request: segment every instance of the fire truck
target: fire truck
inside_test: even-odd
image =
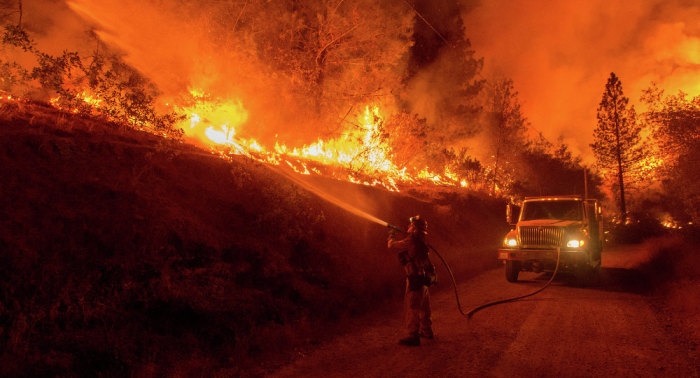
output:
[[[540,272],[547,271],[555,271],[559,260],[559,271],[567,271],[582,279],[589,278],[600,269],[603,244],[602,209],[598,201],[594,199],[585,199],[580,196],[555,196],[551,197],[527,197],[520,206],[513,204],[507,206],[507,222],[516,227],[506,235],[502,246],[498,251],[498,259],[504,261],[507,282],[516,282],[520,271]]]

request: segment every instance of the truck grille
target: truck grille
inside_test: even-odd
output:
[[[555,248],[562,245],[562,243],[564,232],[563,228],[558,227],[538,226],[527,226],[523,227],[520,227],[520,233],[521,245],[526,248],[529,247],[550,247]]]

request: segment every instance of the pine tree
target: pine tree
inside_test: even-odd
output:
[[[490,150],[493,159],[491,175],[491,193],[495,195],[498,187],[503,189],[512,183],[513,165],[518,154],[525,151],[527,139],[526,133],[529,123],[522,113],[517,91],[512,80],[505,78],[497,78],[492,80],[486,91],[485,122],[485,131],[490,141]]]
[[[619,196],[619,207],[622,219],[626,221],[627,211],[625,197],[625,184],[635,173],[636,165],[643,160],[644,156],[641,144],[641,124],[637,123],[635,110],[633,106],[628,107],[629,99],[624,96],[622,85],[616,74],[612,73],[606,85],[597,113],[597,127],[594,131],[594,144],[591,145],[599,167],[610,171],[617,180]]]

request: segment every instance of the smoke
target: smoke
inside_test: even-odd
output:
[[[96,33],[102,41],[125,54],[125,60],[134,67],[145,74],[165,93],[175,93],[186,89],[190,81],[190,74],[198,64],[202,63],[199,59],[203,52],[197,42],[201,39],[200,30],[163,7],[156,7],[147,2],[125,1],[96,1],[77,0],[68,3],[75,12],[97,25]]]
[[[638,101],[643,90],[654,82],[668,93],[675,93],[680,90],[692,95],[700,95],[700,8],[695,1],[674,0],[618,1],[550,1],[545,4],[522,0],[490,0],[481,2],[472,9],[463,13],[465,32],[477,53],[485,57],[485,77],[494,71],[513,78],[521,100],[523,112],[535,128],[543,132],[546,138],[553,142],[561,135],[574,153],[581,153],[587,162],[592,158],[589,144],[593,142],[593,130],[596,125],[596,112],[608,77],[612,71],[621,79],[625,93],[637,110],[642,110]]]
[[[313,89],[303,85],[314,70],[288,56],[275,55],[276,51],[286,48],[289,55],[294,54],[295,44],[306,43],[293,32],[299,23],[292,9],[303,8],[314,2],[301,6],[293,2],[242,1],[236,2],[207,2],[167,0],[140,1],[136,0],[71,0],[67,3],[78,14],[92,24],[101,40],[124,54],[125,60],[156,84],[164,93],[162,101],[166,102],[186,91],[222,101],[221,107],[214,101],[210,113],[221,113],[220,109],[227,109],[237,121],[225,126],[219,134],[227,134],[229,126],[236,129],[236,136],[244,138],[252,137],[270,147],[277,141],[294,145],[315,142],[324,127],[326,132],[337,130],[344,114],[337,113],[338,118],[319,126],[320,117],[316,111],[325,104],[313,101]],[[343,99],[350,96],[331,86],[328,97]],[[377,18],[389,12],[385,9],[373,8],[366,11]],[[335,77],[327,81],[339,88],[343,85],[344,77]],[[277,71],[281,66],[291,67],[292,75]],[[202,117],[202,123],[213,122],[217,116]],[[396,53],[397,47],[391,47],[384,60]],[[316,5],[333,9],[330,5],[319,1]],[[358,113],[361,107],[348,107]],[[196,109],[199,116],[206,109]],[[363,88],[351,88],[361,93]]]
[[[0,21],[4,25],[19,25],[21,20],[21,26],[30,33],[36,44],[37,49],[48,54],[56,56],[61,55],[65,50],[72,51],[87,51],[90,47],[90,35],[81,18],[77,15],[61,0],[41,0],[30,2],[24,2],[21,14],[16,1],[1,1],[0,6],[0,14],[3,16]],[[36,59],[33,54],[16,49],[6,49],[0,49],[0,60],[19,63],[26,68],[30,69],[36,66]],[[29,93],[33,96],[37,94]]]
[[[39,0],[41,1],[23,2],[22,19],[22,26],[31,32],[37,43],[37,49],[52,55],[60,55],[65,49],[76,50],[88,47],[90,37],[81,18],[77,15],[62,0]],[[12,11],[12,16],[3,21],[16,25],[19,21],[19,11],[15,3],[7,12]]]
[[[670,94],[682,90],[691,95],[700,95],[700,8],[695,1],[679,0],[668,1],[654,0],[612,2],[600,0],[584,1],[550,1],[545,5],[522,0],[409,1],[427,22],[416,16],[413,46],[408,64],[409,85],[404,104],[430,122],[437,122],[445,113],[439,101],[460,83],[459,73],[450,68],[456,59],[442,39],[453,41],[464,35],[470,40],[476,58],[485,57],[483,77],[507,76],[513,79],[525,117],[553,143],[560,135],[574,153],[583,155],[587,163],[592,160],[590,147],[596,122],[596,111],[609,74],[614,71],[620,78],[626,95],[639,111],[641,91],[653,82]],[[239,122],[246,122],[245,129],[250,136],[269,142],[275,139],[290,142],[298,135],[317,135],[312,128],[318,126],[306,121],[309,104],[299,103],[291,87],[248,53],[250,46],[235,46],[243,41],[232,38],[235,22],[226,31],[211,21],[217,14],[211,9],[221,2],[109,0],[38,0],[24,3],[23,25],[36,34],[40,50],[56,55],[64,51],[93,51],[97,45],[96,37],[124,54],[126,60],[153,81],[164,94],[163,102],[185,91],[194,90],[231,101],[224,106],[234,112],[242,106]],[[247,2],[240,1],[241,12],[255,12]],[[474,134],[473,125],[465,125],[460,132]],[[227,16],[236,21],[237,12]]]
[[[294,121],[303,119],[284,110],[299,108],[286,102],[293,96],[286,95],[287,90],[280,81],[263,71],[263,66],[249,52],[251,46],[239,46],[240,41],[232,37],[234,29],[226,30],[212,18],[219,16],[224,17],[213,10],[214,4],[198,4],[194,2],[119,0],[73,0],[68,2],[70,8],[92,26],[102,42],[111,48],[123,54],[124,60],[151,80],[163,94],[159,100],[160,105],[176,102],[186,92],[198,98],[208,99],[205,105],[194,108],[187,108],[187,112],[196,113],[202,129],[193,133],[205,139],[203,129],[210,125],[227,129],[216,133],[225,134],[228,129],[235,130],[236,136],[244,138],[252,137],[264,142],[274,142],[275,136],[284,134],[279,125],[283,124],[298,132],[301,127],[294,127]],[[190,127],[183,125],[187,133]]]

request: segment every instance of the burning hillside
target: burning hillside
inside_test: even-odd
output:
[[[350,213],[296,186],[270,166],[243,155],[232,155],[225,159],[178,141],[89,119],[30,102],[7,100],[0,101],[0,163],[2,167],[0,209],[5,216],[0,223],[0,334],[2,375],[169,375],[201,373],[251,376],[260,375],[259,361],[272,368],[292,349],[321,339],[327,325],[398,299],[403,294],[402,273],[395,256],[386,252],[386,228]],[[412,191],[415,196],[311,175],[313,183],[360,210],[402,226],[410,216],[420,214],[430,220],[431,238],[458,274],[469,274],[493,265],[492,251],[502,232],[502,203],[489,203],[467,195],[437,190],[429,196]]]
[[[530,172],[540,170],[521,156],[530,153],[535,163],[553,162],[562,173],[581,172],[580,160],[545,139],[530,140],[527,136],[528,120],[517,110],[520,106],[512,81],[499,79],[488,83],[481,75],[483,64],[462,31],[442,35],[432,58],[428,59],[417,48],[423,23],[419,10],[406,3],[365,1],[345,2],[287,2],[239,1],[203,4],[189,0],[172,2],[109,1],[95,2],[74,0],[64,9],[84,31],[74,49],[51,54],[55,47],[36,24],[4,26],[2,70],[4,91],[16,98],[37,98],[65,111],[114,122],[209,149],[227,159],[238,154],[268,164],[287,167],[306,175],[315,175],[400,191],[402,186],[439,185],[483,192],[492,196],[517,198],[534,191],[541,193],[543,185],[566,187],[551,190],[561,193],[581,193],[569,179],[534,183]],[[450,25],[461,31],[459,14],[453,14]]]
[[[393,160],[391,141],[384,120],[376,106],[366,106],[364,113],[358,116],[357,128],[346,132],[339,138],[319,141],[300,147],[290,147],[278,141],[270,151],[255,139],[240,137],[235,130],[246,120],[246,113],[240,103],[224,104],[202,95],[193,94],[194,103],[189,106],[172,105],[178,110],[178,114],[189,114],[175,125],[183,130],[186,141],[211,150],[227,160],[236,155],[241,155],[263,163],[288,166],[299,174],[324,176],[371,186],[380,186],[393,191],[399,191],[399,185],[419,185],[427,183],[440,185],[468,187],[469,182],[451,171],[451,166],[447,165],[438,173],[430,171],[428,167],[399,167]],[[49,103],[62,110],[78,113],[81,107],[91,114],[100,112],[102,100],[98,97],[83,92],[75,96],[73,103],[62,102],[60,97],[53,98]],[[137,125],[138,129],[146,131],[158,130],[148,123],[143,122]]]
[[[253,2],[193,7],[195,3],[99,2],[72,1],[69,8],[88,22],[93,40],[78,50],[58,56],[47,55],[26,29],[8,27],[4,38],[7,74],[6,91],[40,97],[50,95],[49,103],[62,109],[85,115],[98,115],[159,134],[183,131],[186,140],[215,150],[223,156],[240,154],[274,165],[284,164],[303,174],[318,174],[399,191],[399,185],[428,183],[476,188],[484,186],[490,169],[479,166],[464,168],[464,161],[473,157],[444,142],[450,135],[433,135],[423,119],[408,116],[398,105],[400,93],[390,88],[397,88],[412,43],[410,37],[414,15],[410,7],[381,4],[351,4],[340,1],[334,4],[275,5]],[[259,17],[292,16],[278,24],[261,25]],[[480,69],[468,50],[464,65],[474,74]],[[236,15],[234,30],[230,30],[224,15]],[[466,77],[465,87],[478,91],[477,82]],[[273,34],[276,27],[289,28],[290,34]],[[449,123],[461,122],[472,127],[476,120],[453,120]],[[476,92],[462,99],[469,103]],[[220,12],[221,19],[212,18],[213,12]],[[25,64],[33,58],[36,68]],[[292,44],[292,51],[279,42]],[[309,27],[320,34],[309,34]]]

